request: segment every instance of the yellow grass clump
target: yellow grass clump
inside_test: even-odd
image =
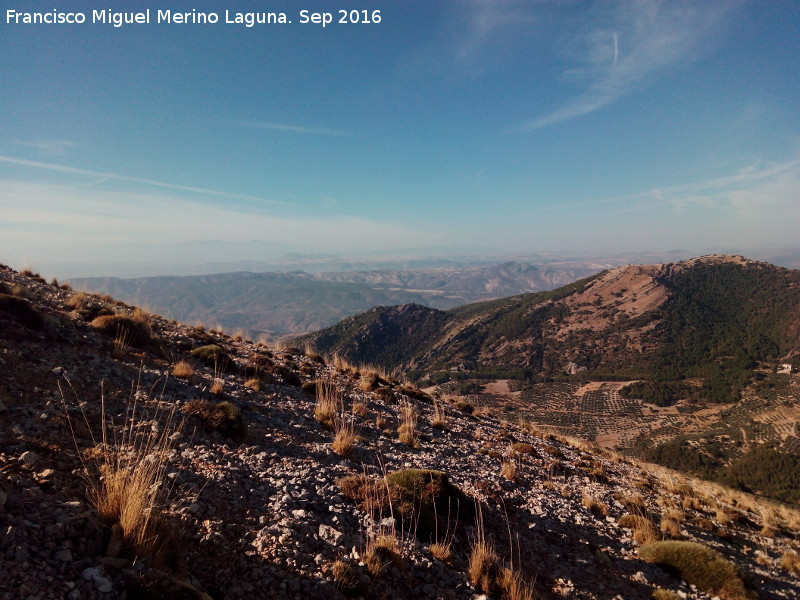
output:
[[[181,360],[176,363],[173,368],[173,376],[184,379],[189,379],[194,373],[194,369],[193,365],[189,362],[185,360]]]
[[[315,419],[329,429],[334,429],[334,421],[343,404],[343,400],[341,394],[333,383],[321,381],[317,383],[316,392],[316,405],[314,411]]]
[[[400,407],[398,434],[400,441],[414,448],[419,447],[417,427],[417,412],[415,407],[409,403],[405,403]]]

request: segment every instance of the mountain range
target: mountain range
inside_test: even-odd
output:
[[[350,360],[406,369],[413,374],[431,376],[438,372],[489,373],[533,380],[579,370],[598,378],[648,378],[666,381],[699,376],[714,380],[720,378],[734,386],[739,372],[752,370],[756,363],[795,360],[800,347],[800,272],[735,256],[712,255],[674,263],[620,267],[605,271],[556,289],[471,304],[444,311],[413,304],[375,308],[326,329],[297,339],[297,343],[312,343],[320,352],[337,353]]]
[[[192,276],[164,276],[128,279],[112,278],[86,278],[69,280],[76,288],[113,296],[181,321],[222,327],[229,332],[240,330],[253,337],[263,335],[270,339],[290,337],[327,327],[346,317],[379,305],[414,303],[445,309],[480,300],[556,287],[597,271],[596,263],[553,265],[538,265],[516,262],[506,262],[501,264],[417,269],[389,269],[311,273],[303,271],[281,272],[242,272]]]

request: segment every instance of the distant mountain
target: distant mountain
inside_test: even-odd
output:
[[[556,287],[594,272],[594,266],[554,266],[507,262],[499,265],[436,268],[415,270],[373,270],[315,273],[300,271],[277,273],[258,273],[244,272],[182,277],[166,276],[131,279],[107,278],[87,278],[69,280],[77,288],[105,294],[145,306],[150,310],[181,321],[220,325],[230,331],[242,330],[253,336],[264,334],[272,338],[296,335],[326,327],[346,317],[369,309],[374,306],[412,303],[446,309],[479,300]]]
[[[618,267],[551,291],[520,295],[441,311],[417,305],[375,308],[298,341],[313,343],[320,352],[338,353],[352,361],[410,369],[414,375],[455,372],[539,379],[580,371],[595,378],[670,381],[699,376],[703,382],[702,395],[721,402],[735,396],[759,362],[785,359],[800,349],[800,272],[734,256],[712,255],[675,263]]]

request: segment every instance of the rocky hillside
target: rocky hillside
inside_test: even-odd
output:
[[[445,405],[375,369],[360,368],[295,349],[280,350],[147,314],[109,298],[78,294],[34,275],[0,267],[0,598],[132,599],[137,598],[276,599],[397,598],[511,599],[792,598],[800,596],[799,513],[776,504],[629,461],[595,448],[497,420],[467,404]],[[583,293],[593,282],[582,282],[571,295]]]
[[[800,347],[800,272],[733,256],[714,255],[673,263],[616,268],[548,292],[528,294],[456,308],[445,312],[417,306],[381,307],[347,319],[333,327],[300,339],[325,352],[337,353],[355,361],[369,360],[390,368],[400,366],[421,375],[439,372],[499,375],[533,380],[579,372],[598,378],[669,381],[701,376],[705,384],[700,395],[713,401],[725,401],[740,391],[756,363],[795,360]]]

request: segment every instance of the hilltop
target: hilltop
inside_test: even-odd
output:
[[[403,367],[423,373],[464,371],[470,373],[490,372],[530,379],[552,376],[578,369],[594,376],[608,378],[648,377],[664,380],[708,375],[712,386],[717,378],[733,385],[735,367],[748,368],[753,361],[774,361],[800,350],[800,272],[733,256],[712,255],[675,263],[638,266],[632,265],[611,269],[551,291],[521,295],[439,311],[418,306],[378,307],[298,340],[312,343],[323,352],[334,352],[355,361],[367,359],[389,367]],[[722,383],[707,393],[717,392]]]
[[[0,267],[0,454],[1,598],[326,598],[650,598],[793,598],[800,594],[800,558],[795,551],[800,515],[784,506],[634,462],[596,447],[540,432],[526,424],[505,423],[467,403],[444,404],[379,369],[353,365],[295,348],[280,349],[165,319],[105,297],[82,294],[34,275]]]

